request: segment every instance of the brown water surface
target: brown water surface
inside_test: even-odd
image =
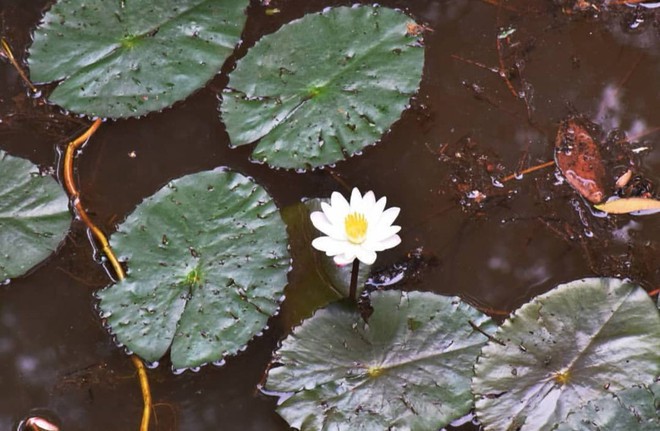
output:
[[[323,0],[271,1],[282,12],[266,16],[264,7],[253,0],[241,47],[210,85],[172,108],[140,119],[106,122],[77,159],[78,178],[85,205],[101,228],[109,234],[138,203],[173,178],[223,165],[252,176],[268,189],[282,208],[306,197],[326,197],[334,190],[345,190],[339,181],[387,196],[389,204],[401,207],[402,245],[379,256],[377,267],[387,267],[421,246],[428,265],[401,287],[460,296],[498,318],[559,283],[591,275],[629,277],[650,291],[660,287],[660,216],[596,218],[576,192],[557,178],[553,166],[494,187],[491,177],[502,178],[516,170],[552,160],[555,137],[561,121],[575,114],[599,125],[604,135],[625,132],[633,141],[630,148],[649,147],[633,159],[637,173],[660,185],[660,20],[658,10],[623,7],[599,12],[574,13],[555,5],[575,3],[538,0],[503,1],[451,0],[382,1],[383,6],[399,7],[433,30],[425,35],[426,60],[421,88],[412,105],[379,144],[333,168],[301,174],[275,170],[248,161],[250,148],[229,149],[227,133],[217,118],[217,96],[227,82],[226,73],[258,38],[309,12],[350,2]],[[95,309],[94,291],[108,284],[108,277],[87,239],[84,227],[77,220],[60,251],[30,274],[0,287],[0,429],[9,430],[34,409],[47,409],[68,431],[138,429],[141,413],[141,393],[130,362],[103,327]],[[157,414],[152,430],[288,430],[286,424],[275,412],[276,400],[256,391],[273,350],[289,328],[283,316],[271,319],[269,330],[221,368],[206,366],[197,373],[172,374],[166,363],[149,372]],[[18,74],[7,61],[0,61],[0,148],[49,168],[57,165],[57,150],[89,122],[65,115],[28,96]],[[0,0],[0,28],[21,61],[47,1]],[[287,292],[291,297],[310,287],[302,284],[305,270],[294,261]],[[613,185],[617,173],[611,170],[606,179]]]

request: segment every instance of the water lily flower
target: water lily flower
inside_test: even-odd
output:
[[[400,212],[400,208],[392,207],[385,210],[386,198],[382,197],[377,202],[373,192],[369,191],[362,196],[358,189],[354,188],[351,193],[350,204],[339,192],[333,192],[329,204],[321,202],[321,211],[312,212],[310,216],[312,222],[315,227],[327,236],[318,237],[311,242],[313,247],[333,257],[336,264],[345,265],[353,262],[356,258],[365,264],[370,265],[374,263],[378,252],[394,247],[401,242],[401,238],[397,235],[401,227],[392,224]]]

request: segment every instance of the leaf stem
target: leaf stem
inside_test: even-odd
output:
[[[148,431],[152,405],[152,401],[146,369],[142,361],[137,356],[133,355],[131,359],[137,370],[140,383],[143,400],[143,412],[140,427],[140,431]]]
[[[122,281],[126,276],[124,271],[110,246],[106,236],[93,222],[82,205],[79,192],[74,177],[74,164],[75,154],[78,149],[87,142],[100,126],[102,122],[101,119],[96,119],[86,131],[68,144],[65,152],[62,171],[64,185],[71,199],[75,212],[79,218],[91,232],[93,236],[110,262],[113,268],[117,279]],[[152,408],[152,401],[146,368],[139,357],[132,355],[131,359],[134,365],[137,370],[143,399],[143,412],[140,427],[140,431],[148,431],[150,418]]]
[[[74,179],[74,172],[73,165],[76,151],[89,140],[102,123],[101,119],[96,119],[86,131],[68,144],[65,152],[62,173],[65,187],[70,197],[77,216],[88,228],[98,243],[102,251],[106,256],[111,264],[118,280],[123,280],[125,277],[125,273],[114,253],[110,247],[107,239],[103,232],[94,224],[88,215],[83,206],[80,198],[80,194]]]
[[[4,38],[0,38],[0,43],[2,50],[5,54],[7,58],[12,65],[14,67],[21,78],[29,88],[32,93],[37,93],[38,91],[36,87],[32,83],[22,69],[18,62],[15,58],[8,43]]]
[[[359,268],[359,261],[356,257],[353,262],[352,267],[351,278],[349,292],[349,297],[355,302],[357,302],[356,294],[357,290],[357,284]]]

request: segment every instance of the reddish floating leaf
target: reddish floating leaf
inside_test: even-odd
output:
[[[603,184],[605,172],[598,144],[584,125],[578,119],[569,119],[560,125],[555,144],[555,160],[559,168],[569,184],[585,198],[592,203],[596,204],[602,201],[605,195]]]

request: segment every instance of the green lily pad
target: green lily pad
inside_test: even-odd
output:
[[[500,327],[494,336],[506,345],[490,342],[484,347],[475,368],[476,372],[473,384],[477,415],[487,430],[549,430],[566,419],[570,411],[582,404],[636,384],[650,384],[660,373],[660,316],[653,302],[643,289],[624,281],[606,278],[587,278],[562,285],[524,305]]]
[[[600,398],[590,401],[577,411],[570,413],[566,421],[554,429],[558,431],[571,431],[575,430],[586,431],[617,430],[653,431],[660,430],[660,384],[656,383],[650,386],[637,386],[617,392],[608,394]]]
[[[287,246],[286,228],[273,201],[264,189],[248,178],[237,173],[218,169],[186,176],[173,181],[142,202],[111,237],[111,246],[127,262],[129,271],[126,279],[99,292],[101,312],[119,342],[149,362],[159,360],[171,347],[171,362],[176,369],[193,367],[224,358],[245,348],[250,339],[265,328],[268,318],[277,311],[287,279],[290,262]]]
[[[357,311],[336,303],[319,311],[294,330],[274,356],[275,367],[269,370],[265,389],[285,393],[287,397],[278,408],[278,412],[292,427],[302,430],[374,430],[397,429],[434,430],[467,413],[473,402],[470,386],[474,360],[487,338],[469,325],[470,320],[485,331],[494,332],[494,325],[490,319],[458,299],[420,292],[383,291],[371,294],[373,313],[366,324]]]
[[[138,116],[170,106],[200,88],[217,73],[238,42],[246,19],[247,0],[161,0],[157,2],[146,0],[89,0],[82,2],[75,0],[59,0],[45,15],[34,34],[29,58],[30,76],[34,82],[61,81],[48,99],[71,111],[88,115],[113,118]]]
[[[72,220],[68,205],[69,201],[67,195],[51,175],[41,175],[38,167],[26,160],[11,156],[0,150],[0,281],[23,275],[54,252],[67,234]]]
[[[415,23],[412,19],[399,11],[380,7],[338,7],[303,17],[284,26],[275,33],[265,36],[239,61],[235,70],[230,73],[229,92],[224,93],[221,111],[232,145],[239,146],[260,140],[252,155],[255,160],[265,162],[274,167],[305,169],[331,164],[358,153],[366,146],[374,143],[400,116],[420,83],[425,52],[420,42],[421,36],[408,34],[408,25]]]

